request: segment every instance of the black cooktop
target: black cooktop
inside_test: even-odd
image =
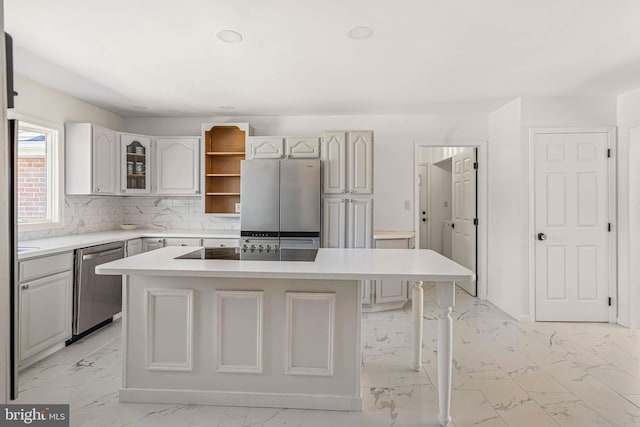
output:
[[[233,248],[202,248],[175,258],[176,259],[204,259],[237,260],[281,261],[302,261],[311,262],[315,261],[318,249],[295,249],[265,250]]]

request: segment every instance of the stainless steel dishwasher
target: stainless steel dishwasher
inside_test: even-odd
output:
[[[124,258],[125,248],[124,242],[116,242],[77,250],[75,254],[75,273],[73,307],[73,335],[72,342],[111,321],[113,316],[121,311],[122,299],[122,275],[97,275],[94,270],[97,265]]]

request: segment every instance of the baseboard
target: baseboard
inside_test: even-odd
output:
[[[298,409],[353,411],[362,411],[362,398],[358,396],[315,395],[305,394],[265,393],[224,391],[192,390],[121,388],[119,395],[119,402],[147,403],[180,404],[218,405],[223,406],[260,407]]]

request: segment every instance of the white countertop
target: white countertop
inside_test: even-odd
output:
[[[291,279],[329,279],[341,280],[399,278],[405,280],[446,281],[455,281],[470,280],[473,275],[471,271],[434,251],[428,250],[400,249],[320,249],[315,262],[227,260],[206,260],[174,259],[198,248],[195,247],[167,247],[97,266],[95,271],[99,274],[122,274],[160,276],[203,277],[270,278]]]
[[[124,241],[144,237],[150,237],[203,238],[240,238],[240,230],[163,230],[137,229],[129,231],[117,230],[103,232],[76,234],[49,238],[20,241],[18,247],[33,248],[18,254],[18,260],[25,260],[31,258],[102,244],[118,241]]]
[[[415,237],[415,231],[396,231],[376,230],[373,234],[373,240],[383,240],[404,239],[410,239]]]

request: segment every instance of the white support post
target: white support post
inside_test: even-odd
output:
[[[451,421],[450,409],[451,397],[452,355],[452,321],[451,312],[455,302],[455,284],[452,282],[437,282],[436,286],[437,304],[439,308],[437,349],[439,412],[438,416],[441,426],[445,427],[449,425]]]
[[[421,360],[422,358],[422,347],[423,325],[423,281],[413,281],[412,300],[413,326],[414,363],[414,368],[416,371],[420,371],[422,364]]]

